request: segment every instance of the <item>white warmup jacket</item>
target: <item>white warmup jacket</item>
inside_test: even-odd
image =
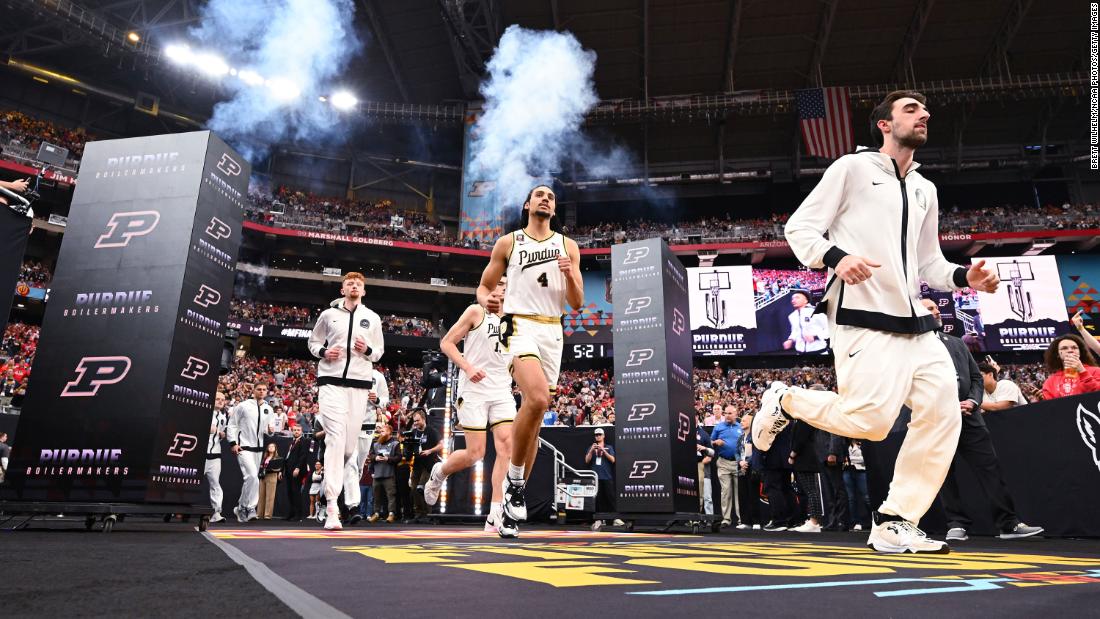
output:
[[[373,380],[373,388],[379,399],[378,405],[373,404],[368,401],[365,414],[363,420],[363,429],[366,430],[368,425],[373,426],[377,424],[378,420],[378,413],[384,412],[389,403],[390,396],[387,382],[383,374],[377,370],[372,370]]]
[[[791,329],[788,339],[792,341],[794,348],[798,353],[819,352],[826,350],[826,340],[830,337],[826,317],[816,312],[814,306],[806,305],[793,311],[787,316]],[[805,340],[805,336],[812,336],[816,339],[811,342]]]
[[[211,427],[210,434],[208,438],[207,451],[208,459],[220,458],[221,450],[221,437],[218,435],[223,432],[227,432],[228,421],[228,414],[222,410],[214,410],[212,414]],[[225,436],[229,437],[228,432]]]
[[[265,402],[259,402],[254,399],[247,399],[236,405],[230,412],[228,424],[227,436],[231,445],[239,445],[243,451],[261,452],[263,448],[263,437],[272,423],[274,414],[272,408]]]
[[[935,186],[916,171],[919,166],[915,161],[904,179],[899,175],[896,163],[891,157],[876,150],[865,149],[842,157],[829,166],[818,184],[787,222],[785,229],[786,240],[799,260],[810,268],[830,267],[830,277],[825,296],[817,310],[825,309],[832,323],[895,333],[916,334],[935,330],[936,323],[920,303],[920,283],[923,279],[934,289],[949,291],[967,287],[966,269],[946,261],[939,246],[938,223],[938,200]],[[842,258],[850,253],[881,264],[868,280],[854,286],[847,286],[833,271]]]
[[[384,346],[380,316],[360,303],[353,311],[348,311],[343,304],[343,297],[330,303],[330,307],[320,314],[308,342],[309,352],[319,359],[317,378],[317,386],[332,385],[370,389],[373,373],[373,364],[383,356]],[[342,356],[335,360],[324,359],[326,349],[338,345],[344,348]],[[354,352],[354,337],[362,335],[368,346],[364,353]]]

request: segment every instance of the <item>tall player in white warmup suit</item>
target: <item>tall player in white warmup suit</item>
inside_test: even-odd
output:
[[[980,261],[967,268],[947,262],[939,246],[937,188],[917,171],[913,152],[927,140],[929,114],[922,94],[909,91],[893,91],[871,112],[872,134],[883,146],[846,155],[835,161],[786,224],[785,237],[800,262],[812,268],[829,267],[832,273],[819,309],[826,308],[831,328],[838,393],[810,390],[773,383],[763,396],[761,410],[752,420],[753,447],[767,451],[792,416],[835,435],[878,441],[886,437],[904,405],[912,407],[912,420],[896,462],[894,475],[887,498],[875,511],[868,546],[877,551],[893,553],[948,553],[946,543],[929,539],[916,525],[934,500],[948,472],[959,438],[961,426],[955,369],[947,351],[934,333],[937,323],[920,301],[921,279],[940,291],[972,288],[990,293],[997,289],[999,278]]]
[[[361,304],[365,286],[365,276],[354,271],[344,275],[341,291],[343,297],[335,301],[318,318],[308,342],[309,351],[319,359],[317,375],[319,414],[318,418],[325,433],[324,476],[324,495],[327,502],[324,528],[328,530],[342,529],[337,500],[345,484],[346,465],[356,454],[363,420],[373,385],[373,364],[383,356],[384,347],[380,316]],[[358,478],[346,487],[345,502],[351,514],[358,514],[359,498]]]
[[[477,291],[477,301],[491,313],[504,312],[501,324],[502,350],[512,355],[512,375],[522,394],[522,402],[513,425],[512,455],[503,487],[502,517],[497,531],[504,537],[516,536],[519,522],[526,519],[525,482],[532,468],[537,452],[539,430],[558,380],[563,344],[562,317],[566,301],[575,309],[582,308],[584,295],[579,249],[575,241],[553,231],[550,224],[556,212],[556,195],[548,185],[539,185],[532,189],[524,202],[520,229],[497,240]],[[493,295],[498,283],[506,274],[509,289],[503,303]]]
[[[512,356],[503,352],[500,337],[501,315],[491,313],[479,304],[469,306],[441,340],[440,349],[461,371],[458,389],[458,417],[465,434],[466,448],[451,453],[446,460],[435,465],[425,489],[425,501],[431,506],[437,502],[444,482],[448,476],[471,467],[485,456],[487,433],[492,431],[496,456],[492,470],[492,496],[485,531],[499,531],[502,487],[511,454],[512,427],[517,411],[511,387],[512,379],[508,369]],[[503,300],[506,290],[506,279],[501,279],[493,295]],[[464,341],[462,353],[456,346]]]
[[[272,408],[264,401],[268,391],[267,384],[257,383],[253,388],[252,397],[237,404],[230,412],[227,428],[227,432],[233,453],[237,456],[243,479],[241,493],[238,505],[233,511],[240,523],[256,519],[256,506],[258,501],[259,485],[258,471],[262,457],[264,435],[271,432],[274,415]]]

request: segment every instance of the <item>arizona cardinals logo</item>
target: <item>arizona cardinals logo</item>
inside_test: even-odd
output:
[[[1098,448],[1098,438],[1100,438],[1100,417],[1084,408],[1084,405],[1078,405],[1076,421],[1077,421],[1077,427],[1084,442],[1091,452],[1095,464],[1100,470],[1100,448]]]

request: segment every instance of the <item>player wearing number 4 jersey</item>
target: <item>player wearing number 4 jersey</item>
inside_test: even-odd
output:
[[[551,221],[556,212],[556,197],[550,186],[540,185],[532,189],[524,203],[520,229],[497,240],[477,291],[478,302],[491,313],[504,312],[501,324],[502,351],[512,355],[511,370],[523,398],[513,426],[512,452],[503,490],[502,514],[498,532],[503,536],[515,536],[519,521],[526,520],[525,481],[531,470],[537,453],[539,429],[558,379],[563,345],[561,319],[566,301],[576,310],[583,306],[583,282],[580,270],[580,253],[576,243],[551,229]],[[503,302],[493,294],[501,277],[507,275],[509,291]]]
[[[501,315],[490,313],[479,304],[470,305],[441,341],[440,349],[461,371],[458,388],[457,411],[459,421],[465,434],[466,448],[451,453],[444,462],[435,464],[424,490],[425,500],[430,506],[436,503],[447,477],[470,467],[483,458],[486,447],[486,432],[492,432],[496,455],[492,470],[492,495],[490,511],[485,525],[485,531],[500,532],[502,487],[511,453],[511,425],[517,413],[508,366],[512,356],[503,353],[500,338]],[[502,278],[493,296],[502,297],[505,293],[506,283]],[[463,352],[458,351],[457,344],[463,341]],[[505,530],[504,534],[512,535],[513,531]]]

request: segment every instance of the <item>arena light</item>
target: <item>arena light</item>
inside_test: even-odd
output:
[[[484,476],[484,459],[475,462],[473,480],[474,514],[478,516],[482,515],[483,490]]]
[[[243,69],[238,72],[237,76],[241,81],[250,86],[260,86],[265,83],[265,79],[255,71],[248,69]]]
[[[266,84],[273,97],[278,101],[289,102],[298,98],[301,94],[301,89],[292,81],[286,78],[274,78],[267,80]]]
[[[169,44],[164,51],[165,56],[174,62],[185,65],[191,63],[193,55],[191,50],[187,45],[179,44]]]
[[[347,91],[338,91],[331,96],[331,103],[337,109],[346,111],[354,108],[359,102],[357,98],[351,93]]]
[[[141,41],[141,37],[136,31],[132,31],[127,34],[127,40],[135,44]]]
[[[199,71],[211,77],[222,77],[228,74],[231,69],[224,59],[212,53],[203,53],[195,55],[192,62]]]

